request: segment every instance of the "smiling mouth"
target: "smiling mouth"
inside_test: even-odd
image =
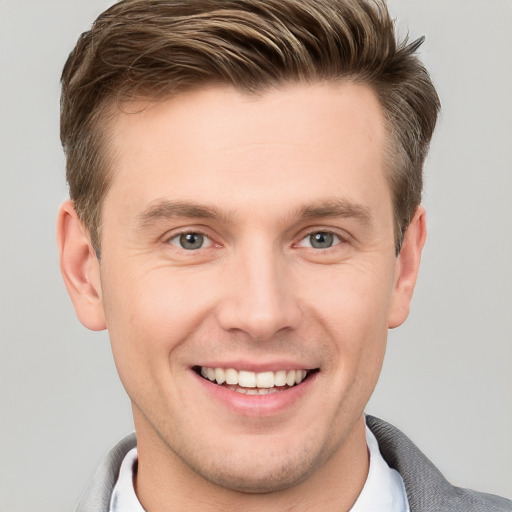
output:
[[[232,368],[213,368],[196,366],[194,369],[201,377],[213,383],[239,393],[250,395],[265,395],[287,390],[299,385],[303,382],[313,373],[317,372],[319,369],[307,370],[306,369],[270,371],[257,373],[243,370],[239,371]]]

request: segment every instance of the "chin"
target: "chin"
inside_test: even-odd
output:
[[[272,455],[263,451],[258,455],[249,457],[245,460],[239,457],[228,457],[221,465],[211,461],[207,466],[204,460],[200,466],[193,469],[207,480],[223,488],[238,492],[252,494],[262,494],[282,491],[297,486],[309,478],[318,468],[322,464],[324,457],[322,453],[314,457],[304,451],[299,450],[292,456],[288,453]]]
[[[266,468],[265,470],[255,473],[250,474],[246,471],[214,471],[208,472],[203,470],[203,477],[215,484],[226,489],[238,492],[250,494],[263,494],[276,492],[285,490],[295,486],[306,480],[310,472],[302,470],[296,471],[297,468]]]

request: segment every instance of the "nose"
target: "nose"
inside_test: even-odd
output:
[[[286,257],[270,247],[258,250],[253,247],[245,251],[241,251],[231,259],[230,263],[225,269],[224,281],[223,286],[225,293],[218,309],[218,320],[223,329],[232,332],[243,332],[255,340],[262,341],[268,340],[278,333],[296,328],[301,318],[301,314],[299,302],[294,291],[294,283],[291,270],[286,261]]]

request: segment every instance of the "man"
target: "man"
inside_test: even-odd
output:
[[[239,0],[190,2],[131,0],[118,3],[99,17],[91,30],[81,36],[64,69],[61,126],[71,198],[59,212],[58,237],[63,277],[81,323],[92,330],[108,329],[118,372],[132,402],[137,437],[125,439],[108,455],[78,510],[334,510],[339,511],[512,510],[509,500],[451,487],[409,440],[393,427],[363,412],[377,381],[383,359],[388,329],[401,325],[407,317],[426,233],[425,212],[421,206],[422,168],[440,105],[428,74],[414,54],[420,43],[396,43],[393,26],[384,4],[359,0]]]

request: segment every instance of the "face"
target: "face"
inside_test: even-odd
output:
[[[326,85],[291,85],[251,97],[229,88],[211,88],[183,94],[166,101],[134,105],[116,118],[111,131],[116,155],[115,178],[103,205],[102,254],[99,268],[98,305],[110,334],[116,365],[133,405],[140,450],[152,446],[157,457],[176,460],[210,482],[233,489],[259,492],[287,488],[307,479],[344,453],[377,381],[385,349],[387,329],[403,321],[404,309],[400,281],[401,264],[394,254],[392,198],[382,165],[385,137],[383,117],[376,96],[365,86],[347,83]]]

